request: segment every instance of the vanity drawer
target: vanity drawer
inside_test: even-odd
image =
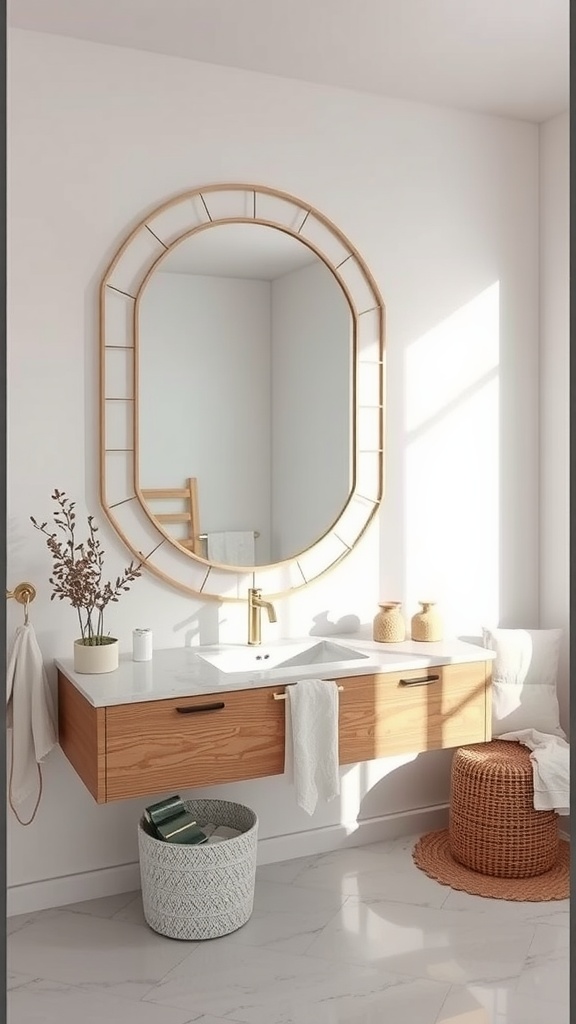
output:
[[[340,695],[340,763],[345,764],[405,753],[416,753],[434,749],[447,748],[489,740],[491,736],[490,713],[490,663],[476,662],[351,678],[340,680],[343,690]]]
[[[284,772],[284,703],[273,700],[274,687],[226,693],[112,706],[106,709],[106,800],[114,800],[169,790],[185,789],[273,775]]]
[[[270,687],[94,708],[59,670],[59,741],[63,752],[98,803],[283,774],[284,768],[285,701],[272,698],[286,689],[283,683]],[[479,662],[339,679],[340,686],[339,749],[341,764],[487,741],[491,739],[490,679],[491,663]]]

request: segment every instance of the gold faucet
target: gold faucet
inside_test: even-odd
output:
[[[276,612],[272,603],[263,599],[261,589],[255,588],[249,588],[248,593],[248,645],[259,645],[261,642],[261,609],[266,608],[270,623],[274,623],[277,621]]]

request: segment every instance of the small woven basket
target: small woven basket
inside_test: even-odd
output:
[[[185,808],[192,813],[200,825],[212,822],[218,826],[225,825],[240,831],[242,835],[214,844],[191,845],[170,843],[157,839],[146,832],[141,821],[138,827],[138,836],[143,908],[146,921],[153,930],[172,938],[195,940],[211,939],[233,932],[247,922],[252,913],[255,883],[258,823],[256,813],[242,804],[219,800],[184,801]]]
[[[449,824],[449,839],[452,856],[462,865],[481,874],[503,878],[531,878],[552,870],[558,858],[559,850],[558,816],[555,811],[534,810],[533,771],[529,750],[518,742],[494,740],[490,742],[459,748],[452,758]]]

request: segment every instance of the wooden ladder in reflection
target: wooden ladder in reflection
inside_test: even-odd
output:
[[[188,536],[184,539],[176,538],[181,545],[192,550],[195,554],[203,555],[203,543],[200,537],[198,495],[197,478],[193,477],[187,479],[187,486],[182,488],[142,489],[141,494],[144,499],[154,501],[158,500],[179,499],[184,501],[187,511],[170,513],[159,513],[153,512],[154,518],[160,523],[165,524],[188,523]]]

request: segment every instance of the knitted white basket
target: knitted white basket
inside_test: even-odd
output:
[[[253,810],[241,804],[219,800],[184,801],[186,809],[193,814],[199,825],[211,822],[219,826],[224,825],[241,831],[241,835],[218,843],[197,845],[175,844],[156,839],[144,830],[142,820],[138,826],[138,835],[142,896],[145,920],[152,929],[171,938],[195,940],[212,939],[235,931],[249,920],[253,907],[256,865],[258,819]]]

